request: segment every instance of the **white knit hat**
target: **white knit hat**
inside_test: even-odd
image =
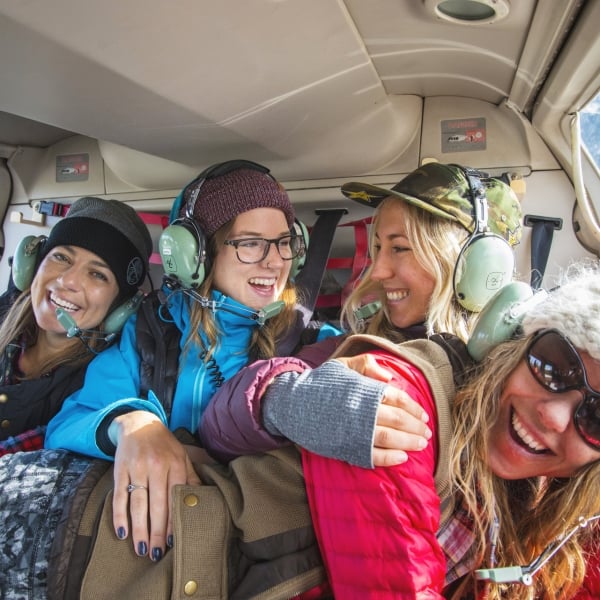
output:
[[[561,285],[550,292],[546,300],[534,306],[524,317],[522,323],[523,332],[528,335],[542,329],[551,328],[556,329],[571,341],[575,347],[586,352],[595,359],[600,360],[600,264],[580,263],[570,267],[565,274]]]

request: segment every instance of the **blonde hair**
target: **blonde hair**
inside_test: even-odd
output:
[[[3,355],[10,345],[21,345],[25,349],[36,344],[40,328],[36,321],[33,309],[30,290],[28,289],[21,293],[6,314],[0,328],[0,351]],[[94,356],[77,338],[67,340],[60,350],[48,355],[29,373],[20,379],[36,379],[48,373],[61,366],[68,365],[74,367],[87,364]],[[105,347],[105,342],[100,338],[100,334],[93,334],[87,344],[97,352]]]
[[[402,203],[406,219],[404,223],[408,240],[417,261],[426,272],[434,278],[435,285],[426,313],[425,325],[428,335],[441,332],[451,333],[466,341],[470,332],[474,314],[461,307],[454,294],[453,281],[454,268],[462,247],[470,234],[458,223],[435,215],[395,197],[388,197],[379,206],[374,216],[370,231],[369,247],[371,256],[376,257],[376,240],[375,233],[381,218],[382,208],[392,203]],[[391,321],[387,310],[383,288],[380,283],[370,278],[374,267],[373,262],[344,304],[341,315],[343,322],[347,323],[352,333],[362,332],[381,336],[396,341],[401,341],[401,337]],[[380,300],[383,308],[365,325],[353,314],[365,302],[374,298]]]
[[[477,543],[475,551],[479,563],[486,565],[489,558],[489,535],[495,516],[500,521],[495,551],[496,566],[528,565],[550,544],[577,525],[581,516],[588,518],[600,512],[600,460],[589,464],[569,478],[534,478],[512,481],[495,476],[488,467],[489,431],[496,419],[504,385],[512,372],[524,357],[531,336],[522,339],[505,342],[492,350],[481,365],[479,371],[456,396],[452,408],[455,429],[451,446],[451,474],[455,495],[463,501],[473,519]],[[590,525],[571,538],[533,578],[533,585],[529,587],[521,584],[490,584],[488,600],[548,598],[559,599],[572,597],[581,585],[585,574],[585,547],[589,546],[593,533],[599,531],[595,525]],[[461,589],[474,585],[473,580],[465,581]]]
[[[280,313],[270,319],[262,326],[254,328],[249,347],[251,359],[264,358],[269,358],[275,355],[277,342],[290,330],[295,322],[296,316],[295,308],[297,300],[296,288],[288,278],[280,300],[284,301],[284,307]],[[193,302],[191,306],[191,333],[186,343],[187,350],[195,343],[206,351],[201,354],[205,361],[209,360],[219,346],[221,337],[226,333],[219,330],[212,311],[204,309],[198,302]],[[228,237],[233,226],[235,218],[216,231],[209,241],[208,254],[213,259],[222,249],[225,241]],[[214,269],[210,269],[199,290],[200,295],[208,297],[214,288]],[[200,335],[200,331],[204,332],[208,341],[207,349]]]

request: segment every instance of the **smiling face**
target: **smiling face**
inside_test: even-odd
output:
[[[371,279],[379,282],[383,289],[389,317],[394,326],[401,328],[420,323],[425,320],[435,285],[434,277],[426,271],[418,261],[408,239],[405,225],[406,219],[406,206],[401,202],[387,202],[380,210],[375,237],[375,251]]]
[[[489,462],[491,470],[497,475],[505,479],[519,479],[538,476],[567,477],[586,464],[600,459],[600,451],[594,449],[584,442],[575,427],[573,416],[582,399],[582,391],[574,390],[562,393],[554,393],[546,389],[535,380],[524,359],[508,378],[501,397],[497,418],[489,433]],[[586,352],[580,352],[590,384],[596,390],[600,389],[600,361],[594,360]]]
[[[61,308],[70,314],[81,329],[90,329],[97,328],[105,318],[118,293],[116,278],[106,263],[97,255],[80,247],[70,246],[55,246],[41,262],[31,285],[32,305],[37,324],[44,331],[64,337],[66,331],[57,320],[56,309]]]
[[[292,261],[282,259],[275,245],[271,244],[267,255],[262,261],[252,264],[242,263],[237,256],[236,249],[229,245],[222,245],[219,249],[212,268],[214,273],[213,284],[214,288],[256,311],[279,299],[285,287],[290,271]],[[281,210],[273,208],[257,208],[237,215],[227,240],[237,240],[245,238],[256,238],[275,239],[289,234],[289,228],[284,214]]]

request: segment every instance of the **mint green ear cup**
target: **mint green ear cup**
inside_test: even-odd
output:
[[[518,329],[523,316],[532,305],[543,299],[546,295],[545,291],[534,292],[527,283],[514,281],[504,286],[489,302],[481,311],[467,345],[468,353],[477,361],[481,361],[493,347],[513,337]]]
[[[129,317],[137,311],[145,295],[140,289],[135,295],[124,302],[111,312],[104,321],[103,331],[107,333],[116,333],[120,331]]]
[[[475,237],[463,248],[456,264],[454,275],[454,289],[458,302],[469,311],[480,312],[486,304],[501,288],[512,280],[514,268],[514,254],[508,243],[501,236],[483,234]]]
[[[18,290],[23,291],[29,288],[31,284],[40,261],[40,256],[46,237],[29,235],[22,239],[16,248],[12,264],[12,275],[13,281]]]
[[[289,278],[293,281],[303,267],[306,261],[306,257],[309,243],[309,237],[308,230],[305,224],[297,219],[296,218],[291,232],[303,240],[304,250],[300,255],[292,260]]]
[[[200,286],[205,277],[206,264],[205,238],[187,227],[185,222],[175,222],[163,230],[159,240],[159,251],[165,273],[175,278],[185,287],[192,288]]]

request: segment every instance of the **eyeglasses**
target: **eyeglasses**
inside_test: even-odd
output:
[[[572,390],[583,390],[583,398],[574,414],[574,424],[579,434],[586,443],[596,450],[600,450],[600,392],[594,389],[589,385],[583,361],[573,344],[557,330],[547,329],[538,332],[531,341],[526,353],[526,358],[530,371],[538,383],[548,390],[555,393],[562,393]]]
[[[299,236],[291,235],[286,235],[279,238],[272,239],[258,238],[248,238],[233,240],[226,240],[223,244],[235,247],[237,257],[242,263],[251,264],[257,263],[263,261],[269,253],[271,244],[275,245],[282,260],[291,260],[303,255],[305,250],[304,244],[302,240]]]

